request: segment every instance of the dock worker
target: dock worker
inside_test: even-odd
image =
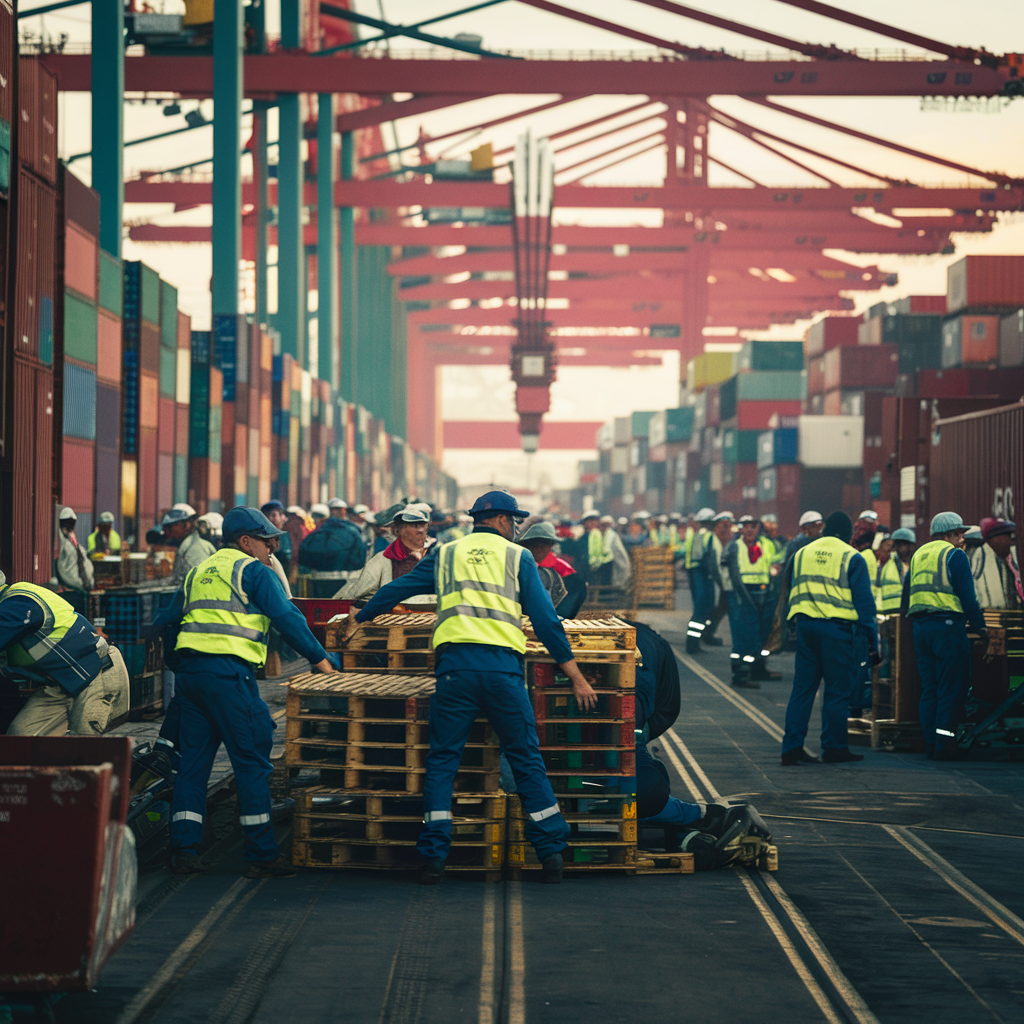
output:
[[[898,613],[902,594],[903,580],[906,574],[916,539],[913,531],[906,528],[900,528],[888,536],[879,547],[879,555],[885,554],[887,545],[889,550],[877,573],[875,590],[877,611],[879,615],[889,615]]]
[[[59,512],[59,545],[55,568],[56,581],[67,602],[77,611],[87,611],[87,594],[94,588],[94,571],[93,566],[75,535],[77,515],[72,508],[66,506]]]
[[[798,523],[801,532],[791,539],[786,546],[785,560],[787,563],[800,548],[821,536],[824,526],[824,521],[821,513],[813,510],[808,510],[801,514]]]
[[[94,561],[98,561],[108,556],[120,556],[122,544],[120,536],[114,528],[114,516],[110,511],[100,513],[96,529],[87,537],[87,549],[88,557]]]
[[[981,520],[980,526],[983,542],[969,554],[977,597],[982,608],[1018,610],[1024,605],[1024,593],[1015,548],[1015,524],[1004,519],[987,517]]]
[[[204,561],[216,552],[215,546],[196,529],[196,515],[194,511],[190,514],[185,508],[171,508],[163,517],[160,524],[166,538],[177,545],[172,574],[173,583],[181,585],[189,571]]]
[[[956,742],[956,729],[962,718],[971,677],[971,656],[967,625],[980,634],[987,646],[988,637],[983,614],[978,602],[969,560],[962,549],[967,528],[959,514],[946,510],[933,517],[930,528],[931,540],[915,551],[905,578],[900,612],[912,621],[917,664],[921,682],[919,713],[928,758],[938,760],[954,760],[960,755]]]
[[[878,651],[876,613],[867,567],[862,556],[851,547],[852,523],[847,514],[838,510],[828,517],[822,537],[803,546],[788,563],[782,585],[786,619],[796,621],[797,649],[793,686],[786,712],[781,762],[785,767],[818,761],[804,750],[804,743],[818,686],[825,682],[822,703],[822,762],[835,763],[863,761],[863,756],[849,751],[847,729],[848,705],[859,661],[857,633],[864,635],[869,653]],[[781,632],[781,623],[777,619],[769,647],[774,646]]]
[[[0,670],[11,678],[29,681],[40,687],[30,697],[7,729],[9,735],[44,736],[57,734],[98,735],[104,733],[109,723],[129,711],[129,677],[121,653],[96,633],[95,628],[64,599],[48,588],[29,583],[7,584],[6,577],[0,571]]]
[[[774,607],[770,599],[772,542],[760,535],[761,522],[750,514],[739,518],[740,534],[725,546],[721,558],[724,570],[728,573],[731,585],[728,593],[730,630],[732,637],[731,665],[733,686],[757,688],[761,680],[781,679],[781,674],[767,670],[765,644],[771,631]]]
[[[314,672],[332,672],[327,655],[308,628],[304,615],[287,599],[278,578],[270,565],[271,543],[280,533],[258,509],[238,506],[224,515],[223,532],[225,546],[189,573],[170,606],[153,622],[175,651],[176,699],[180,713],[180,766],[174,790],[171,823],[172,872],[180,875],[204,871],[198,852],[203,834],[208,780],[218,748],[224,743],[234,771],[243,836],[246,878],[287,877],[295,871],[280,857],[273,829],[269,780],[273,767],[269,758],[275,725],[259,692],[254,673],[266,661],[268,632],[272,624],[291,647],[310,662]]]
[[[702,642],[711,646],[723,646],[723,641],[715,635],[719,624],[728,612],[728,596],[732,586],[731,578],[722,561],[724,550],[734,536],[735,519],[731,511],[721,511],[714,517],[711,533],[702,556],[701,567],[710,582],[709,608],[706,626],[701,638]]]
[[[559,540],[553,524],[549,522],[539,522],[529,527],[517,542],[528,549],[535,559],[542,582],[551,596],[558,615],[564,619],[574,619],[586,597],[587,587],[570,563],[553,552]]]
[[[711,532],[715,511],[707,506],[696,512],[694,531],[690,537],[686,551],[685,562],[690,588],[692,607],[691,617],[687,628],[686,651],[691,654],[699,653],[701,640],[704,636],[714,601],[714,589],[709,578],[701,567],[702,561]]]
[[[510,493],[491,490],[477,498],[469,512],[474,521],[473,531],[461,540],[437,546],[411,572],[381,588],[363,609],[346,621],[346,641],[359,626],[417,594],[437,593],[438,621],[433,634],[437,684],[430,702],[430,742],[424,786],[425,821],[416,847],[422,859],[421,884],[441,883],[451,842],[453,782],[474,720],[483,713],[491,721],[510,765],[527,818],[527,834],[542,865],[542,881],[560,883],[569,828],[560,811],[541,757],[533,710],[523,682],[523,657],[526,647],[521,616],[529,616],[535,633],[571,682],[577,703],[583,711],[596,707],[597,695],[577,666],[549,596],[542,584],[531,552],[514,543],[519,521],[528,517]]]

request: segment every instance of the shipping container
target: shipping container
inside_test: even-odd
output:
[[[830,350],[825,354],[823,379],[825,393],[840,388],[875,388],[893,386],[898,372],[898,353],[895,345],[875,346],[846,346]]]
[[[65,437],[63,441],[62,478],[61,500],[79,513],[79,523],[77,531],[80,541],[84,544],[87,534],[83,532],[87,526],[81,519],[83,512],[91,516],[93,508],[95,485],[95,443],[88,441],[83,441]]]
[[[758,499],[763,502],[786,502],[799,503],[801,470],[800,464],[783,464],[760,469],[758,475]],[[780,528],[785,529],[784,524],[780,521]]]
[[[855,468],[832,468],[803,466],[800,473],[800,506],[802,510],[815,510],[827,518],[833,511],[844,510],[854,519],[864,507],[863,482],[860,470]]]
[[[20,119],[18,134],[18,155],[20,163],[52,186],[57,182],[57,126],[58,90],[56,74],[45,68],[38,57],[22,57],[19,63],[18,100]]]
[[[757,450],[757,468],[764,468],[784,464],[798,463],[799,447],[799,430],[795,428],[783,428],[764,432],[758,435]]]
[[[118,388],[106,385],[100,380],[96,381],[95,433],[96,443],[101,447],[117,450],[120,446],[121,412],[121,394]]]
[[[894,301],[889,307],[889,315],[906,314],[944,314],[947,310],[947,300],[945,294],[941,295],[919,295],[903,297]]]
[[[890,393],[889,390],[845,389],[836,389],[825,393],[821,414],[827,416],[863,416],[865,411],[866,395],[882,395]]]
[[[747,340],[736,355],[735,372],[756,371],[783,371],[798,372],[804,369],[804,347],[801,341],[767,341]]]
[[[655,411],[639,411],[631,413],[630,419],[630,439],[648,438],[648,434],[650,419],[655,415]]]
[[[996,363],[999,355],[999,316],[962,315],[947,320],[942,326],[942,369],[974,364],[987,365]]]
[[[96,319],[97,324],[96,337],[96,370],[98,378],[112,384],[120,384],[122,373],[122,325],[120,320],[103,309],[98,309]]]
[[[807,366],[808,377],[807,380],[807,387],[808,395],[819,395],[824,393],[824,362],[825,356],[823,354],[808,359]]]
[[[875,346],[883,343],[883,327],[885,316],[874,316],[861,322],[858,326],[858,344],[862,346]]]
[[[138,266],[138,316],[159,331],[161,316],[161,283],[158,273],[141,262]]]
[[[178,290],[166,282],[161,280],[160,285],[160,321],[161,345],[166,348],[174,349],[178,347]]]
[[[121,505],[121,461],[119,451],[115,448],[108,448],[97,443],[95,457],[95,491],[94,508],[98,516],[103,512],[109,512],[115,516],[114,528],[121,532],[123,521]]]
[[[98,355],[98,320],[96,304],[80,297],[71,292],[66,292],[64,299],[64,355],[96,366]]]
[[[864,418],[860,416],[799,416],[799,459],[803,466],[813,468],[838,467],[855,467],[863,465]]]
[[[1000,318],[998,363],[1002,367],[1019,367],[1024,365],[1024,308]]]
[[[755,430],[726,429],[722,430],[722,461],[726,463],[748,462],[756,464],[757,458],[759,433]]]
[[[703,393],[705,400],[705,427],[717,427],[720,423],[722,418],[721,413],[721,402],[720,393],[721,385],[717,383],[707,385]]]
[[[65,228],[64,247],[64,278],[66,287],[76,292],[81,296],[95,302],[98,294],[98,246],[96,238],[88,234],[74,223],[68,223]]]
[[[13,113],[14,71],[14,61],[17,50],[17,30],[13,4],[9,5],[0,3],[0,123],[0,134],[6,138],[8,166],[10,159],[10,136]],[[8,181],[4,181],[2,191],[7,192]]]
[[[95,370],[82,367],[70,362],[65,362],[63,372],[63,433],[67,437],[83,440],[96,441],[97,382]]]
[[[651,418],[649,425],[649,442],[652,447],[663,445],[667,443],[677,443],[690,441],[692,435],[694,419],[694,406],[685,406],[660,411]]]
[[[735,416],[738,401],[773,401],[777,402],[802,401],[807,394],[807,379],[805,371],[748,371],[730,378],[719,385],[720,419],[725,422]]]
[[[737,403],[733,425],[741,430],[751,430],[761,432],[768,429],[794,425],[797,417],[801,416],[803,403],[797,399],[793,401],[741,401]]]
[[[687,362],[686,379],[687,391],[697,395],[710,385],[717,384],[733,375],[733,352],[708,352],[697,356]]]
[[[53,357],[55,270],[57,262],[58,226],[57,220],[58,198],[55,190],[22,170],[19,179],[18,191],[17,252],[13,335],[15,354],[49,364]]]
[[[947,267],[947,312],[956,313],[965,310],[977,311],[996,310],[1024,305],[1024,255],[969,255]]]
[[[806,335],[806,350],[808,356],[819,355],[836,347],[858,345],[858,327],[860,322],[859,318],[829,315],[811,325]]]
[[[101,308],[119,318],[124,314],[125,271],[121,261],[101,249],[99,253],[98,264],[98,303]]]

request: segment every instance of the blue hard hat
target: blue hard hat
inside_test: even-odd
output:
[[[468,514],[477,517],[504,513],[513,517],[523,519],[528,517],[530,513],[519,508],[518,504],[514,496],[505,491],[493,490],[481,495],[474,503]]]
[[[930,532],[932,536],[956,530],[966,530],[966,527],[961,516],[954,512],[947,511],[941,512],[934,516],[931,522]]]
[[[905,541],[915,543],[916,541],[916,537],[915,532],[905,527],[901,527],[895,531],[891,536],[892,541]]]
[[[179,508],[172,508],[162,517],[160,524],[161,527],[169,526],[179,522],[187,522],[190,518],[189,514]]]
[[[226,544],[237,540],[241,535],[250,534],[263,539],[272,539],[281,535],[283,531],[276,528],[259,509],[245,506],[238,506],[228,511],[224,516],[222,528],[223,539]]]

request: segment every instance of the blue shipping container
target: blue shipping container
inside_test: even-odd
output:
[[[65,436],[86,440],[94,441],[96,436],[96,372],[71,363],[66,362],[64,368],[63,431]]]
[[[782,464],[794,464],[798,462],[798,428],[781,428],[761,433],[758,440],[757,455],[757,464],[759,469]]]

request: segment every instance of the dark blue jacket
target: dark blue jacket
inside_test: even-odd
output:
[[[642,730],[645,724],[649,727],[648,740],[653,740],[669,729],[678,717],[681,704],[680,683],[676,658],[668,642],[649,626],[638,622],[630,622],[636,629],[636,644],[642,657],[636,668],[636,730]]]
[[[11,666],[9,670],[13,675],[45,682],[55,682],[74,697],[99,676],[103,666],[97,648],[99,638],[91,624],[78,614],[74,623],[54,650],[31,666]],[[46,616],[37,602],[28,597],[15,594],[0,602],[0,651],[25,639],[43,628]]]
[[[309,629],[305,617],[288,598],[275,572],[260,562],[254,561],[244,567],[241,579],[242,585],[254,608],[269,617],[273,626],[293,649],[312,664],[317,664],[328,656]],[[164,640],[165,658],[174,651],[184,607],[184,586],[178,590],[171,604],[154,619],[153,628],[160,631]]]
[[[329,571],[356,571],[362,569],[366,561],[367,547],[359,528],[348,520],[332,517],[325,520],[311,533],[303,539],[298,551],[298,565],[300,570]]]
[[[917,612],[910,618],[918,619],[928,615],[937,615],[954,619],[959,622],[968,622],[975,631],[985,630],[984,616],[977,599],[970,562],[965,552],[960,549],[952,548],[947,555],[947,571],[950,584],[964,611],[962,615],[954,612],[938,611],[929,613]],[[901,602],[900,613],[903,617],[908,615],[909,605],[910,571],[905,574]]]
[[[573,656],[550,597],[539,576],[535,560],[529,550],[523,548],[518,573],[520,601],[524,614],[529,617],[536,635],[559,664],[572,660]],[[523,660],[513,649],[495,645],[463,643],[447,643],[437,652],[436,673],[444,671],[494,671],[522,674]],[[435,568],[437,553],[443,545],[435,545],[411,572],[382,587],[356,616],[357,622],[365,622],[388,612],[396,605],[415,595],[435,593]],[[497,531],[484,527],[476,527],[473,532],[492,533],[497,535]]]

